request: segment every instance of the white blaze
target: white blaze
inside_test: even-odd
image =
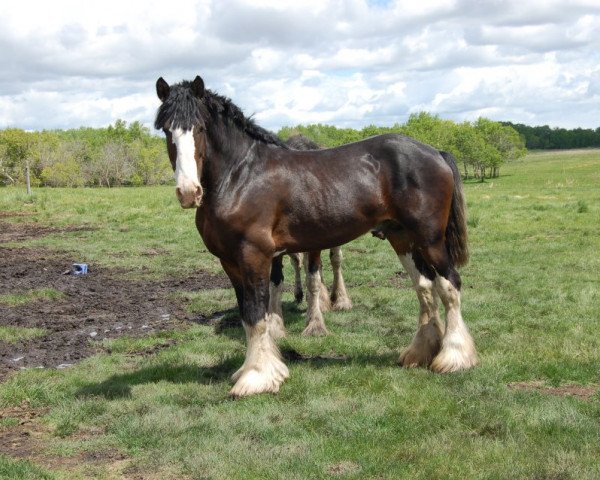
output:
[[[195,146],[193,134],[193,129],[188,131],[178,128],[172,130],[172,141],[176,147],[177,151],[176,167],[175,172],[175,178],[177,186],[182,192],[193,191],[199,186],[197,166],[195,158]]]

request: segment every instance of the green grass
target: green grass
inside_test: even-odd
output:
[[[47,430],[46,455],[67,459],[87,452],[118,451],[126,455],[126,471],[142,478],[274,478],[389,478],[426,479],[467,478],[594,479],[600,477],[600,392],[587,400],[509,388],[510,383],[540,381],[549,386],[570,385],[589,386],[600,384],[600,151],[534,153],[502,170],[502,177],[482,183],[467,181],[465,186],[469,209],[471,263],[463,269],[463,314],[475,340],[482,365],[459,374],[437,375],[423,369],[405,370],[395,365],[400,349],[409,343],[416,327],[417,299],[406,281],[399,286],[396,274],[402,268],[387,243],[366,236],[343,248],[345,278],[355,308],[349,312],[328,312],[324,317],[332,335],[322,338],[302,338],[303,312],[292,303],[292,292],[284,293],[284,312],[288,333],[281,350],[298,360],[288,361],[291,376],[278,395],[262,395],[235,401],[228,398],[229,377],[243,361],[244,335],[240,327],[217,331],[212,326],[196,325],[139,339],[119,339],[104,343],[105,351],[67,370],[24,370],[0,386],[0,406],[28,404],[51,409],[42,419]],[[26,217],[11,217],[11,221],[86,226],[89,230],[52,235],[27,243],[74,251],[86,262],[134,270],[137,275],[186,275],[198,268],[219,272],[218,263],[206,252],[195,231],[192,212],[178,208],[171,188],[40,190],[29,204],[19,190],[0,189],[0,209],[31,213]],[[172,292],[186,303],[188,311],[208,316],[236,307],[232,291],[219,290],[208,292]],[[34,469],[31,464],[0,457],[0,469]],[[113,464],[95,464],[94,478],[112,478]],[[71,478],[86,478],[84,462]],[[31,474],[31,478],[43,478],[45,469]],[[285,278],[294,278],[288,261]],[[325,260],[326,281],[332,280]]]
[[[0,341],[8,343],[15,343],[21,340],[25,340],[45,335],[45,329],[33,328],[20,327],[8,326],[0,326]]]
[[[30,302],[42,299],[47,300],[55,300],[64,297],[64,293],[51,288],[44,288],[42,289],[32,289],[21,293],[13,294],[6,294],[0,295],[0,304],[11,306],[17,306],[26,304]]]
[[[0,479],[13,480],[50,480],[55,478],[55,476],[43,471],[44,470],[28,461],[16,461],[6,456],[0,454]]]

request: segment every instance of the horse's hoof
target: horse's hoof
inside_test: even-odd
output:
[[[406,368],[410,368],[427,367],[430,365],[432,358],[431,354],[428,352],[418,351],[413,348],[409,346],[401,353],[399,359],[399,363],[402,367]]]
[[[353,305],[352,304],[351,300],[347,297],[342,297],[335,300],[332,299],[333,303],[333,310],[338,311],[344,311],[351,310]]]
[[[302,333],[303,336],[326,336],[330,334],[324,324],[314,323],[309,323],[306,327]]]
[[[278,360],[265,367],[258,371],[255,367],[236,372],[232,378],[236,377],[235,384],[228,394],[237,398],[262,393],[277,393],[281,385],[289,375],[288,367],[282,362]]]
[[[449,373],[474,367],[478,364],[478,359],[474,344],[470,337],[466,338],[461,336],[457,342],[457,338],[445,338],[443,344],[442,348],[432,361],[430,368],[437,373]]]

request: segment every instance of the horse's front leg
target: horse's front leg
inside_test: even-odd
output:
[[[231,377],[235,384],[229,393],[236,397],[266,392],[278,392],[280,386],[289,375],[288,369],[281,359],[280,353],[272,335],[274,315],[268,313],[269,291],[269,279],[271,259],[259,251],[247,248],[243,255],[241,269],[243,280],[243,326],[246,333],[247,345],[246,357],[242,367]]]

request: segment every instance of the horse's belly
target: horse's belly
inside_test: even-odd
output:
[[[279,239],[275,239],[281,248],[291,252],[295,252],[327,249],[347,243],[364,234],[379,223],[383,215],[380,211],[360,212],[350,215],[334,214],[324,215],[319,219],[305,218],[301,221],[288,223],[288,228],[280,232]]]

